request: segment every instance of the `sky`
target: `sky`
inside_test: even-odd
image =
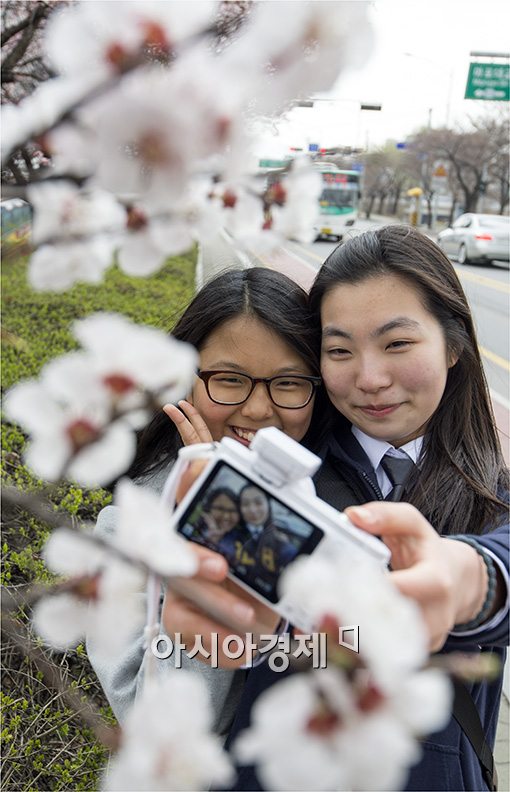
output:
[[[286,119],[261,136],[256,150],[270,157],[288,153],[290,145],[308,149],[309,143],[317,143],[319,147],[348,146],[364,148],[382,144],[388,139],[401,140],[418,128],[424,126],[467,125],[469,116],[475,117],[494,104],[479,100],[464,100],[464,95],[470,60],[491,60],[487,58],[470,58],[470,51],[510,53],[510,3],[505,0],[373,0],[369,12],[374,34],[374,44],[371,55],[363,67],[344,72],[328,95],[320,94],[328,100],[316,101],[313,108],[295,108],[288,113]],[[382,111],[360,111],[360,103],[382,105]],[[497,102],[508,109],[509,103]]]

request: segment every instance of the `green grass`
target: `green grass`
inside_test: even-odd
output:
[[[188,254],[173,258],[156,274],[149,278],[126,277],[118,268],[112,268],[107,274],[104,283],[99,286],[79,284],[63,294],[37,293],[28,288],[26,275],[27,257],[8,260],[3,265],[2,328],[8,342],[3,345],[3,362],[2,387],[7,388],[22,378],[34,376],[47,361],[76,347],[70,328],[73,320],[89,315],[97,311],[121,312],[138,323],[149,324],[169,331],[193,294],[195,251]]]
[[[114,267],[100,286],[77,285],[64,294],[36,293],[29,288],[26,275],[28,256],[9,253],[3,260],[2,317],[2,391],[6,390],[21,379],[36,376],[44,364],[54,357],[77,348],[70,330],[71,321],[98,311],[112,311],[122,313],[139,323],[149,324],[165,330],[169,330],[194,294],[195,250],[170,260],[157,274],[148,279],[127,277]],[[49,689],[37,667],[5,638],[2,644],[2,729],[0,736],[3,765],[2,791],[28,792],[32,790],[92,790],[98,788],[100,772],[107,758],[107,750],[96,741],[93,734],[67,706],[58,692]],[[51,578],[41,559],[41,550],[49,533],[48,527],[21,509],[9,507],[4,510],[2,541],[2,584],[17,590],[36,582],[49,582]],[[64,655],[45,650],[46,658],[58,667],[60,675],[81,694],[91,697],[109,722],[114,720],[82,646]],[[3,484],[37,494],[46,486],[23,465],[22,456],[25,439],[19,427],[3,423],[1,473]],[[66,483],[52,489],[50,499],[56,508],[64,509],[77,521],[94,521],[100,509],[110,501],[110,493],[104,490],[84,490],[74,484]],[[20,623],[26,624],[27,618],[20,612]]]

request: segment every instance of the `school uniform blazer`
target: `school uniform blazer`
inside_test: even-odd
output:
[[[486,790],[478,758],[456,720],[452,717],[446,728],[422,741],[423,753],[421,761],[410,770],[405,790]],[[370,461],[349,428],[344,426],[331,436],[323,452],[324,464],[315,476],[317,495],[341,511],[348,506],[382,498]],[[489,652],[500,658],[502,669],[505,662],[509,631],[508,600],[505,617],[493,628],[480,631],[474,636],[450,636],[440,653],[459,651],[476,653]],[[266,689],[290,672],[274,673],[265,663],[250,670],[227,744],[231,745],[241,730],[249,726],[251,709],[256,698]],[[494,683],[474,683],[468,687],[477,707],[488,743],[493,749],[502,687],[502,674]],[[509,547],[509,525],[504,525],[481,536],[476,534],[476,540],[490,551],[508,567]],[[241,767],[233,790],[262,790],[255,769],[251,766]]]

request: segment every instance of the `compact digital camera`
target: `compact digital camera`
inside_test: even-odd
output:
[[[314,554],[348,553],[354,563],[362,556],[386,569],[391,553],[381,541],[355,527],[344,514],[339,512],[316,496],[311,477],[321,464],[321,459],[274,427],[259,429],[249,449],[233,439],[225,438],[216,444],[208,464],[174,512],[174,526],[181,535],[224,555],[229,564],[231,578],[302,631],[311,629],[310,619],[304,608],[280,595],[278,584],[282,571],[299,556]]]

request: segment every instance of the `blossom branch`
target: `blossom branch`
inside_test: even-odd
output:
[[[55,529],[65,529],[79,536],[81,540],[108,552],[112,557],[129,564],[146,574],[156,574],[155,570],[146,562],[98,536],[82,532],[68,514],[56,512],[49,503],[32,494],[20,491],[13,487],[6,487],[3,491],[4,502],[9,505],[20,507]],[[162,583],[183,598],[187,599],[214,619],[235,631],[244,631],[245,626],[240,624],[228,611],[224,611],[213,603],[190,581],[181,577],[159,575]],[[61,593],[63,584],[59,583],[51,587],[37,585],[19,594],[9,593],[10,602],[2,601],[2,611],[8,611],[27,604],[32,605],[44,595]]]
[[[191,35],[180,43],[179,47],[165,53],[155,49],[142,49],[139,53],[123,58],[116,73],[104,79],[91,86],[87,84],[81,89],[76,85],[75,90],[75,98],[59,111],[52,121],[32,128],[29,134],[6,149],[2,157],[2,167],[9,160],[12,154],[35,138],[45,135],[60,126],[63,122],[74,120],[75,113],[83,107],[106,94],[117,87],[125,76],[133,72],[147,67],[151,60],[161,62],[164,54],[167,66],[180,54],[200,42],[204,39],[217,34],[217,26],[213,25]]]
[[[43,652],[35,643],[24,626],[18,621],[8,616],[2,616],[2,630],[19,650],[33,662],[37,669],[43,676],[48,686],[60,693],[64,702],[82,721],[85,725],[92,729],[97,739],[109,749],[114,750],[118,748],[120,740],[120,728],[109,726],[104,720],[99,710],[90,699],[85,699],[69,686],[56,666],[48,661]],[[7,590],[3,589],[3,597],[6,593],[10,596]],[[2,610],[5,605],[2,600]]]

